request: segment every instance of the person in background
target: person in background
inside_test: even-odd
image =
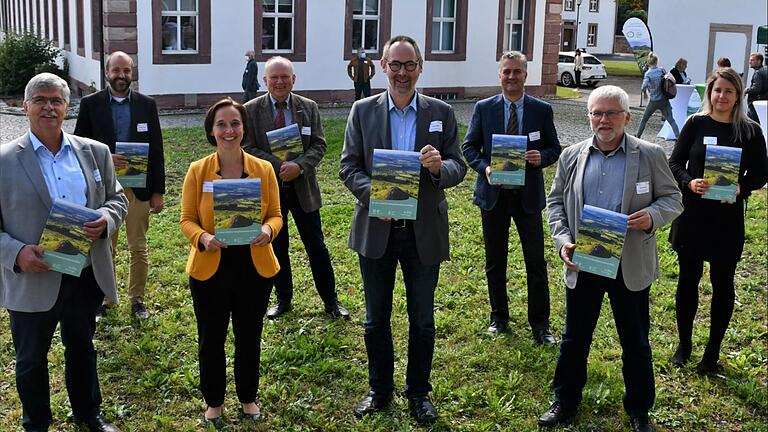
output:
[[[243,104],[249,101],[257,96],[257,93],[260,87],[258,73],[258,64],[255,58],[256,55],[254,50],[248,50],[245,54],[247,61],[246,67],[243,74],[242,83],[242,87],[244,91]]]
[[[663,80],[665,73],[662,69],[658,67],[658,58],[653,52],[649,52],[647,61],[648,69],[644,75],[641,91],[649,93],[649,100],[642,117],[636,136],[640,139],[644,130],[648,120],[657,110],[661,112],[663,117],[668,121],[674,133],[676,139],[679,134],[679,130],[672,114],[672,110],[670,102],[664,95],[662,91]]]
[[[722,57],[717,60],[717,67],[720,68],[731,67],[731,62],[729,58],[725,57]]]
[[[240,415],[243,420],[256,421],[262,416],[256,400],[259,384],[260,344],[264,318],[269,300],[273,278],[280,268],[271,243],[283,226],[281,215],[278,184],[272,165],[243,151],[240,146],[246,134],[245,124],[247,119],[245,107],[229,98],[217,102],[208,109],[204,122],[207,141],[217,149],[214,153],[191,163],[183,183],[180,224],[182,232],[191,244],[186,267],[197,326],[200,379],[200,389],[208,406],[204,415],[206,426],[218,430],[224,427],[223,410],[225,396],[227,362],[224,349],[231,315],[234,338],[234,367],[235,387],[242,411]],[[228,246],[214,238],[213,181],[221,179],[247,179],[261,179],[261,233],[247,245]]]
[[[361,97],[366,97],[370,96],[371,90],[370,81],[375,74],[375,66],[372,60],[367,56],[364,48],[360,46],[357,56],[353,57],[348,64],[347,69],[348,76],[354,82],[355,94],[355,100],[359,100]]]
[[[742,80],[732,68],[719,68],[708,78],[701,111],[688,119],[669,159],[669,165],[683,193],[684,211],[672,225],[669,237],[672,247],[678,253],[679,273],[676,295],[676,316],[680,342],[671,361],[675,366],[682,366],[690,359],[692,348],[692,329],[698,305],[698,286],[703,273],[703,262],[709,262],[712,291],[709,337],[704,353],[696,368],[697,372],[704,374],[717,372],[720,348],[734,309],[735,294],[734,275],[743,250],[745,238],[744,224],[745,202],[753,190],[761,188],[768,178],[768,163],[764,138],[760,127],[744,115]],[[701,197],[712,185],[703,177],[707,144],[742,148],[735,202],[722,202]]]
[[[751,81],[750,87],[746,89],[749,112],[749,118],[758,123],[759,123],[759,118],[756,110],[753,104],[754,101],[763,100],[768,100],[768,67],[764,66],[763,63],[764,58],[762,54],[754,52],[750,55],[749,62],[750,66],[754,71]]]
[[[580,87],[580,82],[583,65],[583,60],[580,49],[577,48],[575,51],[574,64],[574,70],[576,86],[577,88]]]
[[[691,79],[687,76],[686,71],[688,63],[686,59],[681,57],[677,61],[674,66],[669,72],[675,77],[676,84],[686,84],[686,85],[691,83]]]

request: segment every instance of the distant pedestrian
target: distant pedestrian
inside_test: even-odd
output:
[[[642,86],[641,92],[648,92],[650,99],[643,114],[639,128],[636,136],[640,139],[648,120],[657,110],[661,111],[663,117],[668,121],[674,132],[675,140],[679,135],[679,129],[673,117],[671,105],[669,101],[664,95],[662,91],[663,80],[665,73],[663,69],[658,68],[658,58],[652,51],[648,55],[648,69],[645,73]]]
[[[750,67],[754,69],[755,71],[752,78],[750,87],[745,90],[747,96],[749,111],[749,118],[759,123],[759,118],[756,110],[753,104],[754,101],[763,100],[768,100],[768,67],[763,66],[763,62],[764,58],[762,54],[758,53],[751,53],[749,61]]]
[[[245,103],[257,96],[257,93],[260,87],[258,75],[258,65],[255,56],[255,51],[250,50],[245,53],[247,63],[242,80],[242,87],[244,91],[243,103]]]
[[[575,52],[574,63],[574,70],[576,86],[577,88],[580,87],[580,83],[581,73],[583,66],[583,60],[580,49],[577,48]]]
[[[364,48],[360,46],[357,56],[351,59],[347,67],[347,72],[350,79],[354,81],[355,95],[355,100],[370,96],[371,90],[370,81],[375,74],[375,66],[372,60],[367,56]]]
[[[726,57],[722,57],[718,59],[717,63],[717,67],[719,68],[728,67],[732,67],[730,59]]]
[[[677,61],[674,67],[669,71],[675,78],[676,84],[691,84],[691,79],[687,76],[686,71],[688,63],[686,59],[681,57]]]

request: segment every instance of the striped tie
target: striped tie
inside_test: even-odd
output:
[[[509,135],[518,135],[518,117],[515,103],[511,103],[509,120],[507,125],[506,134]]]

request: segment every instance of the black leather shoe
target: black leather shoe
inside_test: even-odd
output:
[[[350,314],[346,308],[337,300],[332,304],[325,304],[325,313],[329,315],[332,318],[339,318],[350,319]]]
[[[141,301],[133,303],[131,308],[133,317],[141,320],[148,319],[150,315],[149,314],[145,306]]]
[[[565,410],[560,401],[555,401],[546,412],[543,413],[538,419],[538,425],[545,427],[553,427],[562,424],[567,424],[572,420],[575,414],[575,410]]]
[[[691,354],[691,349],[689,346],[687,349],[681,345],[678,345],[676,350],[671,360],[671,364],[676,367],[682,367],[689,361]]]
[[[487,330],[488,334],[495,335],[500,334],[506,331],[507,329],[507,322],[503,321],[496,320],[492,320]]]
[[[533,337],[535,345],[556,346],[558,342],[548,329],[543,329],[539,330],[533,330]]]
[[[409,397],[409,409],[411,414],[419,424],[426,424],[433,423],[438,417],[438,413],[428,396]]]
[[[366,397],[354,407],[354,413],[356,417],[360,418],[366,415],[383,410],[392,402],[392,393],[382,393],[370,391]]]
[[[113,424],[110,423],[100,414],[96,416],[89,419],[81,419],[80,421],[85,424],[90,432],[120,432],[120,429]]]
[[[204,415],[204,423],[206,430],[212,430],[216,431],[223,430],[225,426],[223,416],[213,418],[209,418]]]
[[[721,367],[717,361],[711,361],[702,359],[700,363],[697,364],[696,368],[696,372],[701,375],[712,375],[722,371]]]
[[[253,413],[246,413],[243,411],[241,411],[241,419],[247,421],[259,421],[261,418],[261,412]]]
[[[291,310],[291,302],[280,301],[278,300],[274,305],[269,308],[266,314],[267,318],[271,319],[275,319]]]
[[[95,321],[98,322],[102,319],[107,317],[108,314],[111,307],[104,304],[101,304],[97,309],[95,315]]]
[[[648,417],[632,417],[630,420],[630,424],[633,432],[655,432],[655,428],[650,424]]]

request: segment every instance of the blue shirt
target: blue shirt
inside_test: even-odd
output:
[[[402,110],[398,109],[390,95],[388,93],[389,112],[391,139],[391,146],[393,150],[415,151],[416,126],[417,120],[417,95],[415,92],[412,101]]]
[[[606,155],[597,147],[595,138],[589,148],[590,153],[585,167],[583,179],[584,204],[602,208],[616,212],[621,212],[623,197],[626,157],[626,135],[622,138],[618,147]]]
[[[121,142],[126,142],[130,141],[131,114],[130,107],[130,101],[131,93],[129,89],[128,96],[119,101],[109,92],[113,126],[114,128],[116,141]]]
[[[664,71],[660,68],[653,66],[648,69],[644,75],[644,77],[641,91],[649,90],[650,101],[659,101],[665,99],[661,89],[661,82],[664,76]]]
[[[523,94],[520,98],[515,101],[510,101],[507,97],[502,94],[502,98],[504,102],[504,125],[505,131],[510,119],[511,113],[511,107],[513,102],[515,103],[515,107],[517,112],[518,124],[518,131],[515,132],[516,136],[522,134],[523,118],[523,111],[524,99],[525,95]]]
[[[60,149],[54,156],[49,149],[30,131],[29,135],[43,175],[51,200],[62,199],[83,206],[87,205],[87,186],[85,178],[76,155],[66,136],[62,132],[62,141]]]
[[[284,109],[285,126],[288,126],[294,123],[293,121],[291,107],[291,101],[292,99],[290,95],[285,99],[286,105]],[[270,106],[271,106],[273,117],[273,119],[276,118],[277,112],[277,108],[275,105],[278,101],[273,98],[271,94],[269,94],[269,98],[271,102]]]

